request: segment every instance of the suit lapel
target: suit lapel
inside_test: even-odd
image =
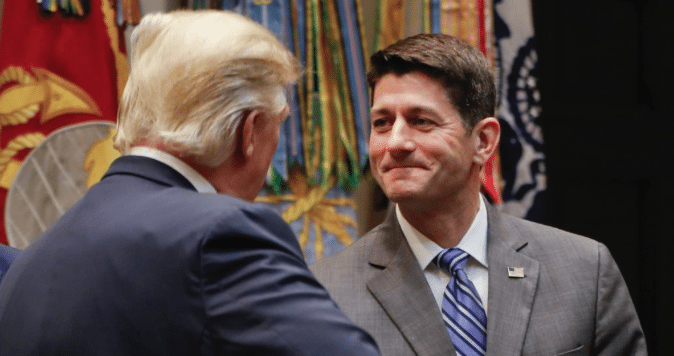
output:
[[[488,206],[488,251],[489,285],[487,345],[487,355],[521,354],[538,281],[539,271],[539,266],[538,262],[520,253],[521,249],[526,249],[527,243],[519,235],[515,229],[510,229],[495,208]],[[523,268],[524,278],[509,277],[507,267],[516,267]]]
[[[421,269],[409,246],[406,241],[395,216],[395,210],[391,209],[384,224],[376,237],[377,241],[371,250],[370,265],[378,269],[367,282],[367,287],[393,321],[412,347],[416,354],[421,356],[432,355],[455,355],[454,350],[439,310]]]

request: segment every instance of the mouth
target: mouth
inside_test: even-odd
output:
[[[386,173],[392,171],[402,169],[412,169],[416,168],[419,169],[424,168],[418,165],[404,164],[406,165],[394,165],[386,166],[382,167],[382,172]]]

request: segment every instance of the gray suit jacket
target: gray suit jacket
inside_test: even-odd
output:
[[[627,288],[615,262],[604,245],[589,239],[506,215],[488,205],[488,247],[489,281],[487,355],[647,355],[645,339]],[[345,313],[374,337],[384,355],[455,355],[454,349],[435,301],[421,269],[402,233],[393,209],[385,221],[339,254],[320,261],[310,268]],[[525,278],[509,278],[506,267],[523,267]]]

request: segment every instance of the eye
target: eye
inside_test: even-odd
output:
[[[372,127],[376,129],[380,129],[389,126],[389,120],[388,120],[385,118],[376,118],[372,120]]]
[[[410,124],[415,126],[422,127],[427,127],[431,125],[432,125],[433,122],[431,120],[421,117],[418,117],[410,119]]]

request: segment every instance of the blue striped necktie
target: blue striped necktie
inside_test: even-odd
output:
[[[469,255],[460,249],[456,248],[451,248],[440,252],[435,262],[441,268],[449,272],[451,279],[445,291],[442,304],[442,312],[444,321],[458,355],[466,356],[473,355],[484,355],[486,351],[486,334],[487,318],[483,305],[475,288],[463,269],[467,262]]]

